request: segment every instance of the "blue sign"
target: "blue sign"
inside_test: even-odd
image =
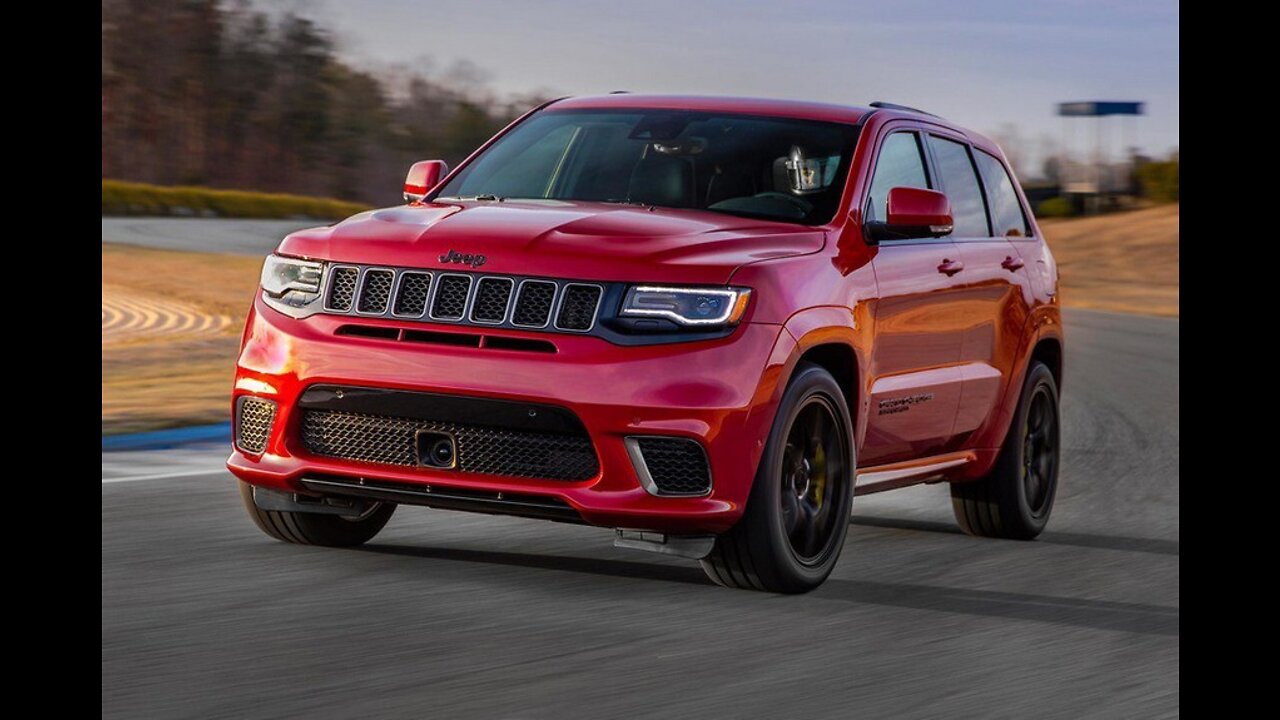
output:
[[[1067,102],[1058,104],[1058,115],[1063,116],[1097,116],[1120,115],[1143,115],[1143,102],[1111,101],[1085,101],[1083,102]]]

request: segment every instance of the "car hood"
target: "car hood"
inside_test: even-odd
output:
[[[447,269],[605,281],[666,282],[725,284],[738,266],[755,261],[816,252],[824,246],[824,232],[789,224],[742,218],[707,211],[654,209],[603,203],[510,200],[501,202],[467,201],[396,207],[360,213],[334,225],[299,231],[287,236],[278,247],[281,254],[332,261],[433,269]],[[483,264],[474,267],[443,260],[452,251],[460,255],[484,256]]]

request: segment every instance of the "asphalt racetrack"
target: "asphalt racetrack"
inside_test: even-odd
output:
[[[613,548],[607,529],[402,507],[374,543],[356,551],[288,546],[263,536],[245,516],[221,446],[102,454],[102,715],[109,718],[255,718],[259,717],[540,718],[1158,717],[1178,715],[1179,661],[1178,320],[1069,310],[1063,470],[1055,513],[1045,534],[1034,543],[976,539],[958,533],[945,486],[924,486],[857,499],[843,557],[828,583],[806,596],[776,596],[714,587],[692,562]]]

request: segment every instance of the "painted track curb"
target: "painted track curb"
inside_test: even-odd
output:
[[[231,442],[231,422],[225,422],[211,425],[204,425],[128,434],[102,436],[102,452],[115,451],[165,449],[191,444],[211,442]]]

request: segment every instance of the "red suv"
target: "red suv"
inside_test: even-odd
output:
[[[956,517],[966,533],[1032,539],[1047,523],[1056,488],[1063,345],[1055,263],[1000,150],[992,141],[925,112],[879,102],[866,108],[765,100],[614,94],[552,101],[520,117],[451,172],[438,160],[415,164],[405,185],[406,205],[361,213],[335,225],[291,233],[267,260],[239,354],[233,400],[235,449],[227,465],[239,479],[248,513],[268,536],[295,543],[349,547],[372,539],[400,504],[533,517],[614,528],[617,545],[697,558],[713,581],[731,587],[802,593],[825,581],[841,553],[854,495],[943,480],[950,483]]]

